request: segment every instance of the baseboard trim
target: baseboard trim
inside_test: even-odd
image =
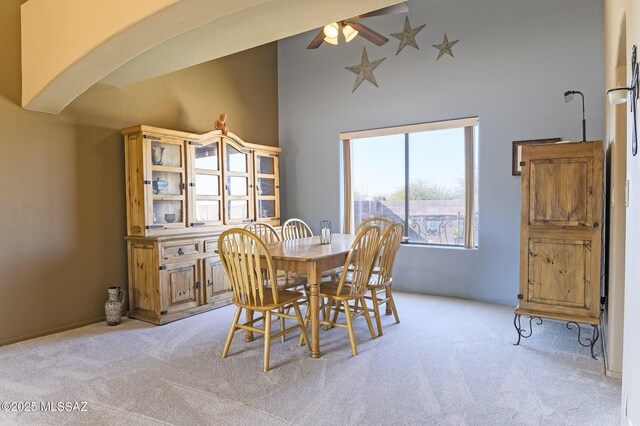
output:
[[[617,371],[610,370],[607,368],[605,368],[605,375],[609,377],[621,380],[622,378],[622,373]]]
[[[615,371],[609,369],[609,363],[607,351],[607,338],[608,336],[606,331],[608,328],[608,318],[607,311],[603,309],[601,316],[601,327],[602,343],[605,372],[606,376],[618,379],[622,379],[622,372]]]
[[[24,335],[12,337],[7,339],[0,340],[0,346],[4,346],[15,343],[49,335],[77,328],[83,327],[87,325],[94,324],[100,322],[105,321],[105,316],[95,318],[50,329],[49,329]]]

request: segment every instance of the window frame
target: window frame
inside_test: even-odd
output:
[[[413,245],[474,249],[479,246],[474,231],[476,224],[475,204],[476,178],[475,168],[476,164],[476,130],[479,125],[479,117],[466,117],[468,118],[455,119],[356,131],[340,132],[340,138],[342,145],[343,180],[343,218],[344,232],[349,233],[354,231],[354,218],[352,178],[352,140],[357,139],[404,134],[405,200],[404,235],[408,238],[404,242]],[[472,232],[464,232],[464,240],[463,245],[439,244],[408,241],[409,201],[409,134],[414,133],[460,128],[464,128],[465,174],[465,206],[464,229]]]

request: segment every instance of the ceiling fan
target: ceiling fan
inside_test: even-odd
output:
[[[409,10],[407,3],[403,2],[390,6],[340,21],[329,24],[324,27],[320,31],[308,46],[307,49],[316,49],[324,42],[337,46],[340,33],[341,31],[346,42],[349,42],[359,34],[364,38],[378,46],[385,44],[389,40],[385,36],[365,26],[356,20],[371,17],[392,14],[407,13]]]

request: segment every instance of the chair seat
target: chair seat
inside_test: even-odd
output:
[[[358,297],[358,295],[351,295],[351,288],[348,284],[343,285],[340,293],[338,295],[338,284],[331,282],[324,282],[320,284],[319,293],[321,297],[330,297],[341,300],[352,299]]]
[[[281,289],[277,289],[278,304],[275,302],[270,288],[265,288],[263,295],[263,302],[262,306],[258,305],[248,304],[233,300],[233,303],[238,306],[252,310],[259,311],[271,310],[300,299],[304,296],[301,292]]]

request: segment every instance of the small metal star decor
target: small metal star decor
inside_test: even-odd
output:
[[[408,17],[405,18],[404,28],[402,32],[390,34],[392,37],[396,38],[401,41],[397,50],[396,55],[407,45],[411,46],[419,50],[415,37],[419,31],[421,31],[425,26],[425,24],[415,28],[411,28]]]
[[[441,44],[431,45],[435,48],[440,50],[437,59],[438,60],[446,53],[452,57],[454,57],[453,53],[452,52],[451,47],[456,44],[459,40],[449,41],[447,37],[446,33],[445,33],[443,41]]]
[[[372,62],[369,61],[367,53],[366,48],[363,48],[363,52],[361,61],[360,65],[348,66],[344,68],[358,75],[355,84],[353,88],[352,93],[357,89],[364,80],[368,81],[377,87],[378,85],[374,75],[373,70],[383,62],[386,58],[379,59]]]

